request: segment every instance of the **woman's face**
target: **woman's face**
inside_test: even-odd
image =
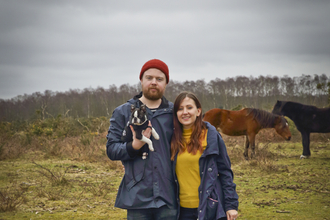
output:
[[[188,129],[191,128],[196,120],[197,116],[200,116],[201,110],[199,107],[198,109],[193,99],[186,97],[181,103],[177,112],[177,114],[176,112],[179,121],[182,125],[184,129]]]

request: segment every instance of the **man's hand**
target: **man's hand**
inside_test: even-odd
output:
[[[135,150],[138,150],[143,147],[144,143],[145,144],[147,143],[143,142],[136,138],[136,134],[132,126],[130,124],[130,128],[131,130],[133,135],[133,139],[132,146]],[[143,131],[143,135],[148,138],[152,137],[151,136],[151,123],[150,120],[148,125],[149,127],[147,129]]]

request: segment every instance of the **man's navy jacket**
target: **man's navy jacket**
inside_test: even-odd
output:
[[[110,125],[107,137],[107,155],[112,160],[121,160],[125,168],[125,173],[118,190],[115,207],[126,209],[136,209],[157,208],[167,204],[169,208],[177,209],[176,186],[172,173],[173,163],[170,159],[170,143],[173,131],[173,103],[169,102],[163,97],[161,106],[154,112],[147,108],[147,113],[153,127],[159,135],[159,140],[155,140],[152,136],[150,137],[153,143],[154,152],[149,151],[147,143],[139,150],[134,150],[132,146],[132,142],[121,142],[122,134],[131,114],[131,104],[135,104],[139,108],[141,103],[138,99],[142,96],[142,92],[131,100],[115,109],[110,120]],[[143,151],[148,153],[146,160],[142,158]]]

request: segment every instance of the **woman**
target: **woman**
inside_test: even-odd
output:
[[[174,103],[173,119],[174,125],[174,131],[171,142],[171,158],[174,162],[174,171],[175,179],[178,184],[178,193],[180,209],[179,220],[210,220],[221,219],[236,220],[238,213],[238,196],[236,192],[236,184],[233,183],[233,175],[229,158],[227,154],[226,147],[219,133],[214,127],[207,122],[202,121],[202,113],[201,104],[194,94],[187,92],[182,92],[177,97]]]

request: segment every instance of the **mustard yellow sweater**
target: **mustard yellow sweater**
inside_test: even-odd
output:
[[[179,187],[180,193],[179,191],[180,206],[186,208],[197,208],[199,204],[199,199],[198,188],[200,185],[201,180],[200,176],[199,165],[199,160],[201,156],[200,151],[197,151],[196,155],[191,154],[186,151],[184,151],[177,156],[177,161],[175,171],[176,169],[176,173],[179,183]],[[183,129],[183,136],[188,142],[190,139],[192,133],[192,129]],[[202,141],[202,145],[205,151],[207,143],[207,135],[205,135],[205,139]]]

